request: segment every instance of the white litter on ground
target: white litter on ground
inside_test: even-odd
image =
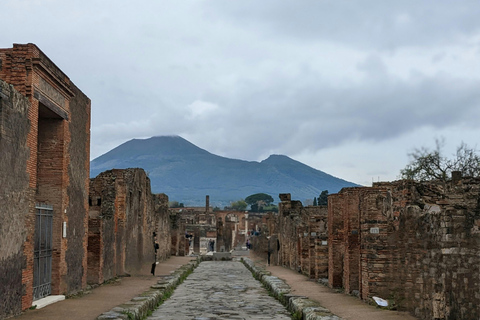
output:
[[[388,301],[378,297],[374,296],[372,297],[379,306],[387,307],[388,305]]]

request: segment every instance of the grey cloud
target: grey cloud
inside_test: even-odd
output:
[[[334,146],[352,139],[381,141],[397,137],[413,130],[426,126],[434,127],[439,129],[461,125],[477,126],[474,117],[480,105],[479,80],[456,79],[443,74],[432,77],[424,76],[413,83],[386,74],[384,77],[368,79],[357,85],[341,88],[329,85],[325,78],[322,82],[294,85],[305,82],[292,78],[277,79],[265,87],[260,83],[251,83],[232,99],[220,91],[210,92],[208,96],[209,101],[222,101],[221,106],[230,110],[215,125],[228,127],[230,145],[222,145],[226,153],[239,156],[248,152],[252,158],[257,158],[267,150],[286,152],[291,154]]]
[[[196,2],[168,1],[39,1],[5,0],[0,28],[16,32],[2,34],[2,48],[15,43],[35,42],[92,100],[92,155],[97,156],[127,140],[158,135],[177,134],[216,154],[255,161],[272,153],[292,155],[337,146],[353,141],[387,141],[422,127],[445,128],[463,126],[478,128],[476,121],[480,116],[478,75],[451,76],[460,72],[449,68],[468,66],[470,57],[459,56],[459,64],[452,63],[454,54],[480,47],[470,37],[479,33],[480,2],[415,1],[302,1],[200,1]],[[199,101],[216,104],[216,112],[192,114],[189,105]],[[413,76],[400,78],[393,73],[399,65]],[[394,49],[416,45],[396,55]],[[432,65],[419,66],[422,61],[430,61]]]
[[[251,0],[233,2],[217,0],[211,1],[206,5],[205,14],[210,17],[220,11],[227,15],[228,19],[236,19],[243,25],[275,37],[287,36],[299,40],[314,41],[325,40],[343,43],[354,46],[384,49],[394,49],[401,46],[415,46],[440,45],[462,41],[465,35],[476,35],[480,30],[478,19],[480,12],[480,3],[474,0],[451,3],[447,1],[416,1],[412,0],[400,1],[383,1],[379,0],[357,1],[323,1],[311,0],[299,2],[293,0],[281,1],[269,0],[260,2]]]

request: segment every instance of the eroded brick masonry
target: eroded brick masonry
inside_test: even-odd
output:
[[[290,194],[280,194],[279,214],[269,213],[266,217],[260,235],[253,237],[253,247],[257,254],[268,258],[268,251],[270,251],[270,262],[274,265],[281,265],[300,272],[308,276],[313,279],[319,279],[326,278],[328,273],[328,241],[327,216],[328,212],[326,206],[310,206],[304,207],[300,201],[291,200]]]
[[[90,181],[88,240],[88,283],[98,284],[117,276],[127,274],[139,272],[144,264],[165,260],[170,254],[171,235],[168,208],[168,197],[163,194],[151,194],[150,180],[143,169],[136,168],[134,169],[115,169],[103,172]]]
[[[465,178],[446,182],[417,183],[410,181],[400,181],[389,183],[377,183],[371,188],[349,188],[329,197],[329,219],[330,257],[329,280],[331,287],[343,287],[348,294],[356,291],[363,300],[376,295],[388,299],[400,308],[408,310],[413,314],[423,319],[477,319],[480,312],[480,269],[480,179]]]
[[[408,311],[421,319],[477,319],[480,312],[480,192],[480,178],[463,178],[457,174],[449,181],[417,182],[405,180],[385,183],[376,183],[371,187],[344,188],[339,193],[328,196],[328,207],[305,207],[298,201],[291,200],[289,194],[280,194],[279,214],[269,213],[263,221],[260,234],[253,238],[253,248],[256,254],[266,257],[270,248],[271,263],[281,265],[298,271],[313,279],[326,280],[331,287],[344,289],[346,294],[353,294],[368,302],[374,302],[371,298],[375,296],[387,299],[391,306]]]

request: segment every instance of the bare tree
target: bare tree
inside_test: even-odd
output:
[[[465,176],[480,177],[480,157],[477,153],[476,149],[468,147],[464,142],[458,147],[454,158],[450,159],[444,156],[442,150],[444,146],[444,139],[440,140],[436,139],[436,147],[433,151],[425,147],[420,148],[409,154],[412,159],[406,167],[399,172],[402,179],[411,179],[421,181],[436,180],[436,179],[445,181],[450,177],[453,171],[460,171]]]

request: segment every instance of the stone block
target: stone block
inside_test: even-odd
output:
[[[222,260],[231,260],[232,258],[232,256],[230,252],[214,252],[213,257],[213,259],[217,261]]]

